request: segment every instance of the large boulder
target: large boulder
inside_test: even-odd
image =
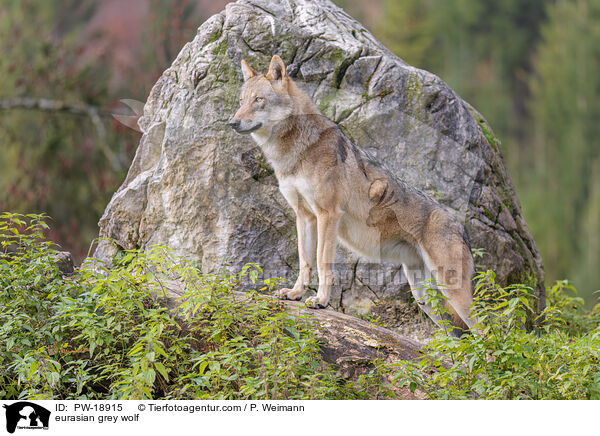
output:
[[[455,212],[466,226],[473,248],[484,254],[475,258],[481,268],[495,269],[499,283],[526,283],[536,288],[543,302],[543,263],[526,223],[492,131],[483,117],[434,74],[409,66],[379,43],[367,30],[328,0],[292,0],[284,2],[240,0],[206,21],[151,90],[139,123],[144,134],[126,179],[114,196],[100,221],[100,235],[115,239],[117,246],[102,239],[93,256],[110,261],[119,249],[143,248],[159,242],[198,264],[206,273],[228,268],[234,271],[249,261],[263,265],[266,275],[294,279],[298,266],[294,214],[279,192],[274,174],[250,137],[237,135],[226,124],[237,108],[242,76],[239,65],[242,58],[264,73],[273,54],[279,54],[288,66],[290,75],[315,99],[324,115],[335,121],[354,142],[366,149],[396,175],[424,191]],[[345,311],[362,312],[381,298],[406,298],[406,283],[398,268],[391,265],[375,265],[357,259],[339,247],[336,259],[337,282],[332,295],[332,305]]]

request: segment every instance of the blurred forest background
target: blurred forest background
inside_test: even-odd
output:
[[[543,256],[548,284],[557,279],[569,278],[587,300],[600,286],[600,16],[600,0],[334,0],[407,63],[436,73],[485,116],[494,128],[528,222]],[[122,106],[118,99],[144,100],[156,80],[207,17],[221,10],[227,1],[217,0],[0,0],[0,211],[44,212],[53,218],[51,238],[81,261],[97,233],[97,222],[111,196],[123,180],[141,135],[112,118],[110,114]]]

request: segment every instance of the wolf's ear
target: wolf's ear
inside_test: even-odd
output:
[[[245,81],[259,74],[258,72],[251,67],[249,65],[245,60],[241,60],[241,68],[244,80]]]
[[[271,60],[268,72],[265,77],[270,80],[280,81],[287,77],[287,72],[284,63],[280,57],[276,55],[274,55]]]

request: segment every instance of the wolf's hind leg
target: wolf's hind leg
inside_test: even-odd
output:
[[[316,250],[317,236],[316,217],[303,207],[299,207],[296,213],[296,220],[298,243],[299,264],[300,270],[297,280],[293,288],[285,288],[278,290],[275,294],[276,297],[283,299],[299,300],[305,293],[310,282],[312,271],[314,266]]]

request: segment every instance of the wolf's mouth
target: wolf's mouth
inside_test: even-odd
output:
[[[247,129],[235,129],[237,133],[244,134],[250,133],[262,127],[262,123],[259,123]]]

